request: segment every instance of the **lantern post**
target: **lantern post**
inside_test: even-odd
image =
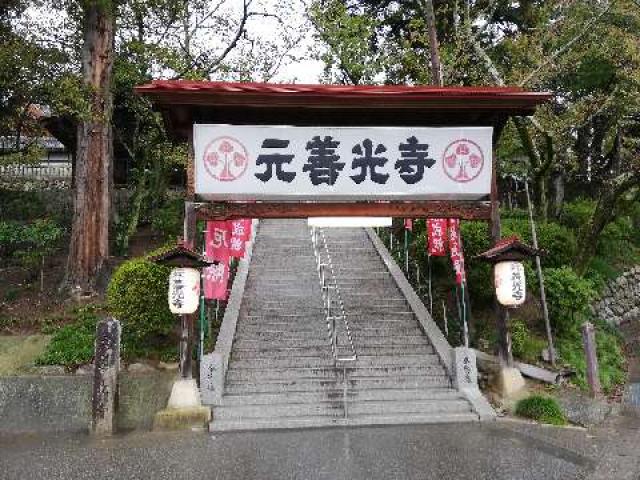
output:
[[[187,428],[204,426],[210,419],[210,409],[202,406],[198,387],[192,373],[193,331],[193,320],[198,310],[200,303],[201,274],[200,269],[209,265],[205,259],[187,246],[180,240],[175,247],[156,256],[151,258],[152,262],[173,267],[169,279],[168,301],[171,312],[180,316],[181,321],[179,376],[173,385],[167,408],[157,413],[154,422],[154,429],[166,429]]]
[[[511,396],[524,387],[524,381],[519,371],[514,367],[509,334],[506,321],[508,320],[509,310],[517,308],[526,301],[526,284],[525,269],[521,261],[542,255],[541,251],[522,243],[517,235],[499,240],[494,247],[480,254],[476,258],[484,261],[493,265],[496,299],[499,306],[500,321],[498,326],[499,332],[499,356],[501,360],[500,382],[504,396]]]

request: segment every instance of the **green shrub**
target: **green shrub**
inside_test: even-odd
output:
[[[18,247],[22,230],[22,226],[20,223],[13,221],[0,221],[0,258],[7,259],[12,256],[15,251]]]
[[[621,346],[621,341],[618,333],[605,324],[597,324],[596,337],[599,376],[602,388],[605,393],[612,392],[615,386],[625,381],[625,358]],[[581,335],[575,331],[572,335],[558,338],[557,345],[558,352],[563,362],[568,364],[576,370],[576,375],[571,381],[583,389],[587,389],[586,374],[586,365]]]
[[[548,267],[557,267],[565,265],[572,265],[577,251],[577,241],[574,232],[563,226],[557,223],[551,222],[537,222],[536,227],[539,248],[545,251],[546,255],[541,258],[543,266]],[[525,243],[532,245],[532,239],[530,225],[528,219],[504,219],[502,226],[502,235],[505,237],[516,235]]]
[[[544,423],[555,425],[565,425],[567,422],[564,414],[558,402],[553,398],[540,395],[533,395],[519,401],[516,405],[515,411],[517,415]]]
[[[154,212],[152,220],[152,226],[153,230],[163,236],[165,239],[174,241],[177,236],[182,235],[183,225],[184,203],[184,199],[175,199],[169,201],[163,206]]]
[[[47,207],[41,195],[36,192],[29,192],[0,189],[0,219],[9,220],[28,221],[43,216],[43,213],[47,211]]]
[[[73,367],[90,362],[94,355],[95,333],[98,317],[93,308],[88,307],[77,310],[75,322],[59,328],[53,332],[53,336],[44,353],[37,359],[36,363],[40,365],[63,365],[69,367]]]
[[[592,282],[576,274],[572,268],[566,266],[559,268],[549,268],[544,270],[546,293],[551,321],[557,335],[568,335],[579,330],[580,325],[587,319],[590,304],[596,297],[597,293]]]
[[[109,284],[107,291],[107,300],[110,313],[122,323],[122,342],[124,355],[129,358],[146,355],[174,342],[172,335],[176,322],[176,317],[170,312],[167,300],[168,280],[170,271],[168,267],[156,264],[144,259],[135,259],[123,263],[115,272]]]
[[[564,204],[562,213],[560,217],[560,222],[565,226],[571,229],[578,235],[585,226],[589,224],[596,206],[595,201],[581,198]]]
[[[546,346],[546,341],[537,337],[529,330],[524,322],[513,318],[510,323],[510,329],[512,341],[512,350],[515,357],[529,363],[535,363],[539,358],[542,351]]]

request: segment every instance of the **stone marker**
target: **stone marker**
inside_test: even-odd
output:
[[[223,364],[222,355],[218,353],[211,353],[203,356],[201,361],[200,370],[200,387],[202,402],[206,405],[216,405],[220,404],[222,397],[224,385]]]
[[[478,390],[478,375],[475,351],[464,347],[458,347],[453,349],[454,361],[454,369],[455,375],[454,380],[456,389],[461,390]]]
[[[94,377],[92,395],[92,419],[90,427],[91,433],[97,435],[109,435],[114,432],[118,390],[118,375],[120,364],[120,347],[121,327],[119,321],[111,318],[98,321],[96,332]]]
[[[601,387],[599,378],[595,331],[593,324],[586,322],[582,326],[582,332],[583,344],[585,353],[587,382],[590,387],[591,397],[596,398],[601,395]]]

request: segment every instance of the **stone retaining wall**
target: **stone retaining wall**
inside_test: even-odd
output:
[[[601,319],[612,325],[617,326],[623,323],[635,321],[640,321],[640,266],[636,266],[609,283],[603,291],[600,300],[594,304],[593,309],[596,316]]]
[[[22,376],[0,377],[0,433],[40,433],[63,432],[88,432],[91,415],[91,375],[66,375],[64,376]],[[142,429],[147,430],[151,429],[155,412],[165,408],[176,373],[159,372],[145,375],[121,373],[119,383],[119,405],[117,415],[117,425],[120,430]]]

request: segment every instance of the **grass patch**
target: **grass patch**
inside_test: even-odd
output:
[[[94,351],[95,333],[98,316],[94,308],[87,307],[76,310],[76,318],[73,323],[66,325],[55,330],[51,340],[44,352],[35,362],[39,365],[63,365],[67,367],[75,367],[89,362],[93,359]]]
[[[550,397],[539,395],[534,395],[519,401],[516,405],[515,413],[519,416],[537,421],[543,423],[555,425],[565,425],[567,422],[564,413],[556,400]]]
[[[0,336],[0,376],[5,376],[18,374],[32,366],[45,349],[51,337],[44,335],[30,335],[28,336]]]
[[[527,363],[536,364],[540,359],[542,350],[547,346],[547,341],[532,333],[523,321],[514,319],[510,323],[510,328],[512,336],[512,349],[515,357]]]
[[[622,350],[620,334],[611,327],[599,322],[596,327],[596,339],[599,377],[603,391],[608,394],[612,392],[615,387],[625,381],[626,377],[625,358]],[[572,381],[585,391],[588,387],[586,377],[586,364],[580,332],[575,331],[569,336],[558,338],[558,351],[563,362],[571,365],[576,370],[576,374]]]

